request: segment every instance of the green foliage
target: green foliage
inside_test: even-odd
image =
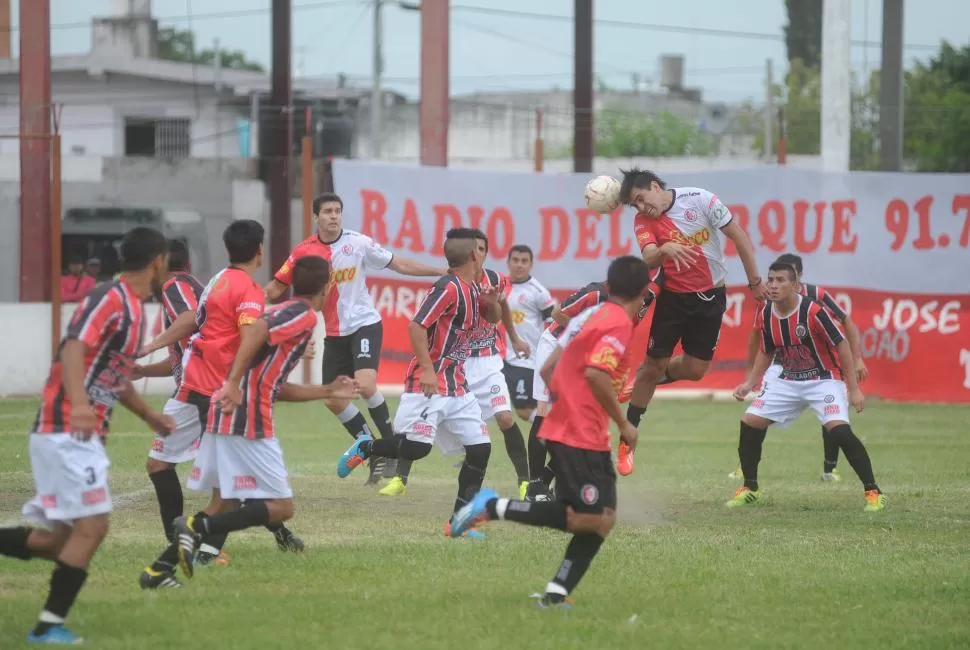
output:
[[[970,45],[957,50],[945,42],[939,54],[926,64],[918,63],[906,75],[904,123],[904,151],[919,171],[948,172],[970,172]]]
[[[195,39],[192,32],[170,28],[161,28],[158,34],[158,58],[165,60],[192,63],[211,66],[215,59],[215,51],[210,48],[197,51],[195,47]],[[249,60],[244,52],[239,50],[220,50],[220,60],[222,68],[231,69],[256,71],[261,72],[265,71],[264,67],[259,63]]]
[[[716,153],[717,143],[712,135],[704,133],[692,123],[670,112],[666,112],[653,116],[646,115],[634,109],[619,107],[607,107],[600,111],[596,120],[596,155],[611,158],[640,157],[664,157],[690,155],[704,156]]]
[[[810,68],[816,68],[820,65],[822,42],[822,30],[823,0],[786,0],[786,7],[788,18],[788,24],[784,28],[788,61],[800,60]]]

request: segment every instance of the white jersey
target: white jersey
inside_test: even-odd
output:
[[[293,264],[303,256],[320,256],[330,263],[330,279],[322,312],[328,337],[350,335],[365,326],[378,323],[381,319],[366,284],[366,270],[379,270],[387,267],[393,259],[393,253],[384,248],[362,233],[344,229],[335,241],[323,242],[316,234],[297,245],[285,263],[275,275],[275,279],[287,285],[292,284]]]
[[[607,303],[601,303],[588,308],[570,320],[564,331],[558,338],[557,342],[559,347],[565,348],[580,331],[589,318]]]
[[[520,339],[528,343],[530,348],[530,358],[519,358],[509,340],[506,349],[506,362],[510,365],[527,368],[533,368],[538,341],[545,326],[545,319],[543,312],[552,308],[555,302],[549,291],[534,278],[530,277],[527,281],[512,284],[507,300],[516,332]]]

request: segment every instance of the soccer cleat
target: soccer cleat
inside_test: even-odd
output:
[[[753,491],[746,487],[741,487],[736,492],[733,498],[725,503],[725,507],[732,508],[753,504],[761,500],[761,495],[759,491]]]
[[[387,485],[377,493],[384,496],[405,496],[407,487],[402,478],[398,476],[394,476]]]
[[[369,474],[365,484],[368,485],[374,485],[379,484],[383,477],[383,473],[386,465],[386,460],[382,457],[372,457],[368,460]]]
[[[452,535],[452,520],[450,520],[445,524],[444,535],[447,537],[460,537],[470,539],[479,539],[477,540],[485,539],[485,534],[474,527],[472,527],[467,530],[461,535]]]
[[[571,610],[573,607],[573,601],[558,594],[551,594],[547,593],[542,595],[536,594],[532,594],[536,599],[536,608],[543,610],[553,609],[562,610]]]
[[[529,481],[522,481],[519,485],[519,500],[525,500],[528,492],[529,485]]]
[[[174,536],[178,544],[179,563],[185,576],[189,578],[193,578],[194,566],[196,557],[201,541],[201,536],[193,530],[194,517],[190,517],[180,516],[173,521]]]
[[[37,645],[82,645],[84,642],[83,638],[77,636],[69,629],[62,625],[56,625],[46,630],[44,633],[38,635],[31,631],[27,637],[27,643]]]
[[[526,494],[523,500],[537,502],[552,501],[552,496],[549,487],[539,478],[528,483]]]
[[[155,571],[150,567],[146,567],[141,574],[139,580],[139,584],[142,590],[173,588],[180,588],[184,586],[175,576],[174,571]]]
[[[823,472],[821,475],[821,481],[826,482],[841,482],[842,478],[837,469],[833,468],[831,472]]]
[[[338,478],[346,478],[355,469],[367,460],[367,456],[362,452],[361,447],[363,443],[373,441],[373,439],[369,434],[365,434],[358,437],[348,450],[343,454],[338,462],[337,471]]]
[[[294,535],[289,529],[284,526],[274,532],[274,537],[278,547],[281,552],[290,552],[299,553],[304,551],[304,544],[303,540]]]
[[[866,504],[864,508],[864,512],[875,512],[883,510],[885,508],[887,501],[885,496],[877,490],[870,490],[865,493]]]
[[[743,472],[739,467],[738,469],[732,472],[727,476],[732,479],[739,479],[743,480],[744,476],[743,477]]]
[[[634,470],[634,452],[626,443],[621,441],[618,447],[618,451],[617,470],[620,475],[627,476],[631,474]]]
[[[452,519],[449,534],[453,537],[461,536],[466,531],[488,520],[486,505],[491,500],[497,498],[497,494],[491,488],[485,487],[480,490],[469,502],[455,513]]]
[[[207,551],[204,543],[197,553],[195,563],[198,566],[206,567],[214,565],[223,567],[228,566],[231,560],[231,555],[221,549],[216,552]]]

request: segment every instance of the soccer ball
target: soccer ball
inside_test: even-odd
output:
[[[612,213],[620,204],[620,182],[611,176],[601,175],[590,180],[586,185],[584,194],[586,203],[589,208],[601,214]]]

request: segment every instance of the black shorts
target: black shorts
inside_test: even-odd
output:
[[[339,336],[329,336],[325,338],[322,365],[322,384],[329,384],[341,375],[353,377],[356,370],[378,370],[383,336],[383,323],[379,322],[364,326],[349,335]]]
[[[648,357],[659,359],[671,357],[679,341],[685,354],[706,361],[712,360],[719,339],[723,316],[726,310],[726,292],[724,287],[718,287],[703,293],[677,293],[662,291],[656,299],[647,352]]]
[[[572,447],[558,442],[546,441],[547,449],[551,457],[551,465],[555,475],[557,500],[565,503],[578,513],[600,514],[606,509],[617,509],[616,475],[611,455],[609,451],[594,451]]]
[[[503,370],[509,392],[514,408],[518,409],[535,408],[537,403],[533,396],[533,385],[534,369],[515,366],[505,363]]]

